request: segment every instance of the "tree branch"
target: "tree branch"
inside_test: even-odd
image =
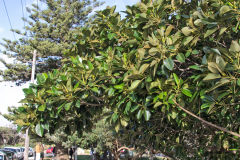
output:
[[[135,149],[134,148],[122,147],[118,149],[117,152],[119,152],[124,149],[131,151]]]
[[[209,122],[205,120],[200,117],[199,117],[193,113],[187,110],[180,105],[174,100],[173,100],[176,105],[182,110],[186,113],[197,119],[206,124],[212,127],[222,131],[230,134],[234,136],[236,136],[240,138],[240,134],[239,134],[235,132],[230,131],[225,128],[221,127],[211,123],[212,122]]]
[[[99,106],[103,106],[103,104],[97,104],[85,102],[82,102],[79,104],[83,105],[94,106],[95,107]]]

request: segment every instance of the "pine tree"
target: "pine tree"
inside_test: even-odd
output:
[[[29,15],[28,19],[23,19],[27,25],[24,27],[24,31],[22,32],[18,30],[12,30],[16,33],[23,37],[16,41],[12,41],[7,39],[3,39],[4,43],[0,44],[3,45],[5,49],[3,53],[11,57],[15,58],[15,64],[10,64],[6,63],[2,58],[1,62],[5,65],[7,69],[3,71],[0,71],[0,75],[2,75],[4,80],[9,81],[15,81],[18,85],[29,80],[31,75],[32,55],[33,50],[36,49],[37,51],[37,68],[36,72],[39,73],[46,72],[53,69],[59,68],[61,65],[61,60],[64,56],[64,50],[69,48],[73,38],[77,36],[81,27],[88,24],[91,20],[90,13],[97,7],[102,4],[96,0],[40,0],[44,5],[40,8],[37,4],[33,4],[31,8],[27,8]]]

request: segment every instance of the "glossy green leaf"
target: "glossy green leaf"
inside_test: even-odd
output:
[[[144,117],[146,121],[149,121],[151,116],[151,114],[149,110],[144,110]]]
[[[121,118],[120,122],[122,126],[126,127],[128,124],[128,122],[126,120],[122,119]]]
[[[112,119],[114,123],[116,122],[118,118],[118,114],[116,113],[115,113],[112,115]]]
[[[211,35],[218,30],[218,28],[215,28],[207,30],[205,34],[204,33],[204,38],[206,38]]]
[[[79,108],[81,107],[81,102],[82,101],[78,100],[76,102],[76,107]]]
[[[137,80],[133,81],[129,89],[129,91],[132,91],[136,89],[142,81],[143,80]]]
[[[49,123],[45,123],[47,124],[42,125],[45,130],[49,131]]]
[[[240,46],[238,42],[236,41],[232,41],[229,51],[234,52],[240,52]]]
[[[223,142],[223,147],[224,149],[228,149],[230,146],[229,142],[226,138]]]
[[[176,119],[176,118],[178,114],[174,111],[173,111],[171,115],[172,118],[175,119]]]
[[[185,61],[185,57],[183,53],[179,53],[176,57],[179,62],[184,63]]]
[[[174,73],[173,72],[173,76],[176,83],[179,88],[180,85],[180,80],[176,74]]]
[[[129,110],[130,111],[132,103],[131,102],[130,100],[126,105],[124,112],[124,113],[128,114]]]
[[[138,41],[135,39],[130,40],[126,41],[126,43],[132,45],[137,44]]]
[[[194,25],[199,26],[203,24],[201,19],[198,19],[194,21]]]
[[[42,111],[41,112],[45,111],[46,107],[46,104],[42,104],[44,105],[40,105],[38,108],[38,111]]]
[[[240,86],[240,79],[237,80],[237,85]]]
[[[132,112],[136,111],[139,107],[139,105],[136,105],[132,107],[131,112]]]
[[[66,111],[69,111],[73,102],[68,102],[70,103],[65,104],[64,108],[65,108]]]
[[[208,75],[203,79],[204,81],[217,79],[222,77],[221,76],[220,74],[212,73],[208,73],[210,74],[206,74]]]
[[[96,87],[90,89],[92,90],[92,91],[96,93],[99,93],[100,92],[98,88]]]
[[[140,109],[137,114],[138,115],[136,115],[138,120],[140,120],[143,114],[143,111]]]
[[[119,90],[123,90],[124,84],[123,82],[122,84],[116,85],[114,85],[114,88]]]
[[[230,7],[225,5],[221,7],[219,13],[220,17],[221,16],[226,13],[230,11],[232,9],[228,8]]]
[[[23,128],[23,127],[18,125],[17,128],[17,133],[20,133]]]
[[[219,87],[220,87],[224,85],[226,85],[226,84],[231,82],[229,79],[223,78],[221,80],[217,82],[214,86],[207,90],[206,91],[206,92],[210,92],[218,88]]]
[[[172,59],[171,58],[171,57],[168,58],[163,61],[164,66],[168,69],[171,70],[173,70],[174,66],[174,63]]]
[[[138,50],[140,60],[142,60],[144,57],[145,53],[145,49],[141,48],[139,49]]]
[[[38,136],[42,137],[43,135],[44,130],[43,126],[39,123],[38,123],[35,128],[35,131]]]
[[[115,125],[115,130],[118,134],[118,132],[120,128],[120,124],[116,124],[118,125]]]
[[[158,52],[159,52],[157,48],[152,48],[149,50],[149,54],[152,56],[153,56]]]
[[[79,87],[80,83],[81,82],[79,82],[75,84],[73,90],[75,90]]]
[[[197,65],[192,65],[188,67],[195,70],[200,70],[201,71],[202,70],[201,66]]]
[[[111,40],[115,37],[115,33],[109,33],[108,35],[108,39]]]
[[[189,97],[192,97],[192,94],[190,90],[183,88],[182,91],[183,94]]]
[[[165,33],[166,38],[171,32],[174,27],[173,25],[169,25],[166,30]]]
[[[202,104],[200,108],[202,109],[209,108],[211,104],[207,103],[203,103],[205,104]]]
[[[115,90],[112,88],[110,88],[108,92],[108,96],[110,96],[110,97],[114,95]]]
[[[139,33],[136,31],[134,31],[134,35],[133,36],[139,41],[141,41],[142,40]]]
[[[25,95],[29,95],[33,94],[33,90],[30,88],[24,88],[23,91]]]
[[[221,55],[220,51],[216,48],[211,48],[211,51],[221,56]]]
[[[216,74],[220,72],[221,72],[221,71],[217,64],[213,62],[209,62],[208,64],[208,68],[212,73],[216,73]]]
[[[158,102],[154,104],[154,108],[156,108],[162,105],[164,103],[160,102]]]
[[[219,36],[221,36],[227,29],[227,27],[224,27],[220,29]]]
[[[216,58],[216,62],[221,71],[225,71],[224,70],[227,64],[221,56],[217,56]]]
[[[186,37],[183,41],[183,45],[185,45],[185,46],[190,43],[193,39],[195,37],[191,36]]]
[[[48,76],[48,74],[46,73],[42,73],[43,78],[44,76],[45,82],[47,80]]]
[[[93,70],[94,68],[93,63],[92,65],[91,61],[88,61],[88,68],[89,70]]]
[[[46,79],[45,74],[37,74],[37,84],[41,84],[45,83]]]
[[[68,78],[67,82],[66,87],[68,91],[72,91],[72,79],[70,78]]]
[[[199,54],[199,51],[198,50],[194,50],[193,49],[192,54]]]
[[[141,74],[142,74],[146,71],[150,64],[144,64],[140,67],[139,72]]]
[[[182,33],[186,36],[188,36],[192,33],[192,29],[188,27],[185,27],[181,29]]]

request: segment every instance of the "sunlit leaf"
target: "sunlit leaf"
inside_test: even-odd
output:
[[[134,81],[133,81],[129,89],[131,91],[135,90],[142,81],[143,80],[136,80]]]
[[[35,128],[35,131],[38,136],[42,137],[43,135],[44,130],[43,126],[39,123],[38,123]]]
[[[164,66],[170,70],[173,70],[174,64],[173,59],[172,61],[171,57],[168,58],[163,61]]]
[[[144,117],[146,121],[149,121],[151,116],[151,114],[149,110],[144,110]]]
[[[187,96],[190,97],[192,97],[192,94],[190,90],[184,88],[183,90],[182,88],[182,93]]]

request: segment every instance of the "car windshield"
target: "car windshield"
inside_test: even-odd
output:
[[[20,149],[17,149],[17,152],[21,152]]]
[[[14,152],[16,152],[16,150],[11,148],[4,148],[7,150]]]
[[[21,152],[24,152],[25,149],[23,148],[21,148]]]

